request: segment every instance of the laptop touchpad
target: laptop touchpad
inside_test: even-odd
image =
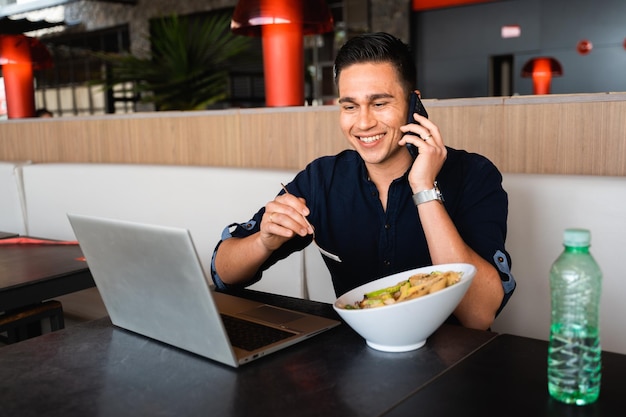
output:
[[[266,305],[262,305],[252,309],[239,313],[246,316],[278,325],[283,324],[305,317],[304,315]]]

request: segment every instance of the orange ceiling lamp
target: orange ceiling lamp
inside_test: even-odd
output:
[[[34,79],[34,70],[51,67],[53,61],[46,47],[36,39],[20,34],[0,34],[0,62],[4,79],[8,118],[23,118],[35,116]]]
[[[563,73],[562,67],[559,61],[551,57],[539,57],[529,60],[523,67],[521,77],[532,78],[533,82],[533,93],[537,95],[546,94],[550,94],[551,81],[553,77],[561,76]]]
[[[262,38],[266,100],[266,106],[272,107],[287,106],[300,106],[304,104],[304,36],[328,32],[333,30],[333,19],[325,0],[239,0],[231,19],[231,29],[233,33],[248,36],[258,36]]]

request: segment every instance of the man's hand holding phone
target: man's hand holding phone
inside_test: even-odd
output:
[[[437,126],[428,119],[428,115],[419,97],[419,91],[415,91],[411,93],[407,118],[407,125],[400,128],[406,134],[399,144],[405,144],[414,158],[417,158],[414,164],[409,175],[409,181],[411,185],[416,191],[420,191],[425,186],[432,187],[437,175],[442,167],[447,155],[447,151],[444,145]],[[420,139],[411,138],[407,138],[408,134]],[[409,142],[409,140],[418,144],[417,146]],[[417,159],[418,153],[424,154]],[[414,118],[417,113],[418,119]],[[421,147],[421,152],[417,149]],[[417,141],[423,141],[423,144]]]

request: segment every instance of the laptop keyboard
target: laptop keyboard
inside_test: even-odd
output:
[[[294,333],[289,332],[237,318],[232,316],[221,314],[222,320],[225,328],[229,336],[232,345],[239,348],[249,351],[253,351],[257,349],[290,337],[294,335]]]

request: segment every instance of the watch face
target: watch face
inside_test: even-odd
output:
[[[443,196],[438,186],[438,184],[436,180],[434,183],[434,191],[435,191],[437,195],[437,199],[443,202],[444,200]]]

